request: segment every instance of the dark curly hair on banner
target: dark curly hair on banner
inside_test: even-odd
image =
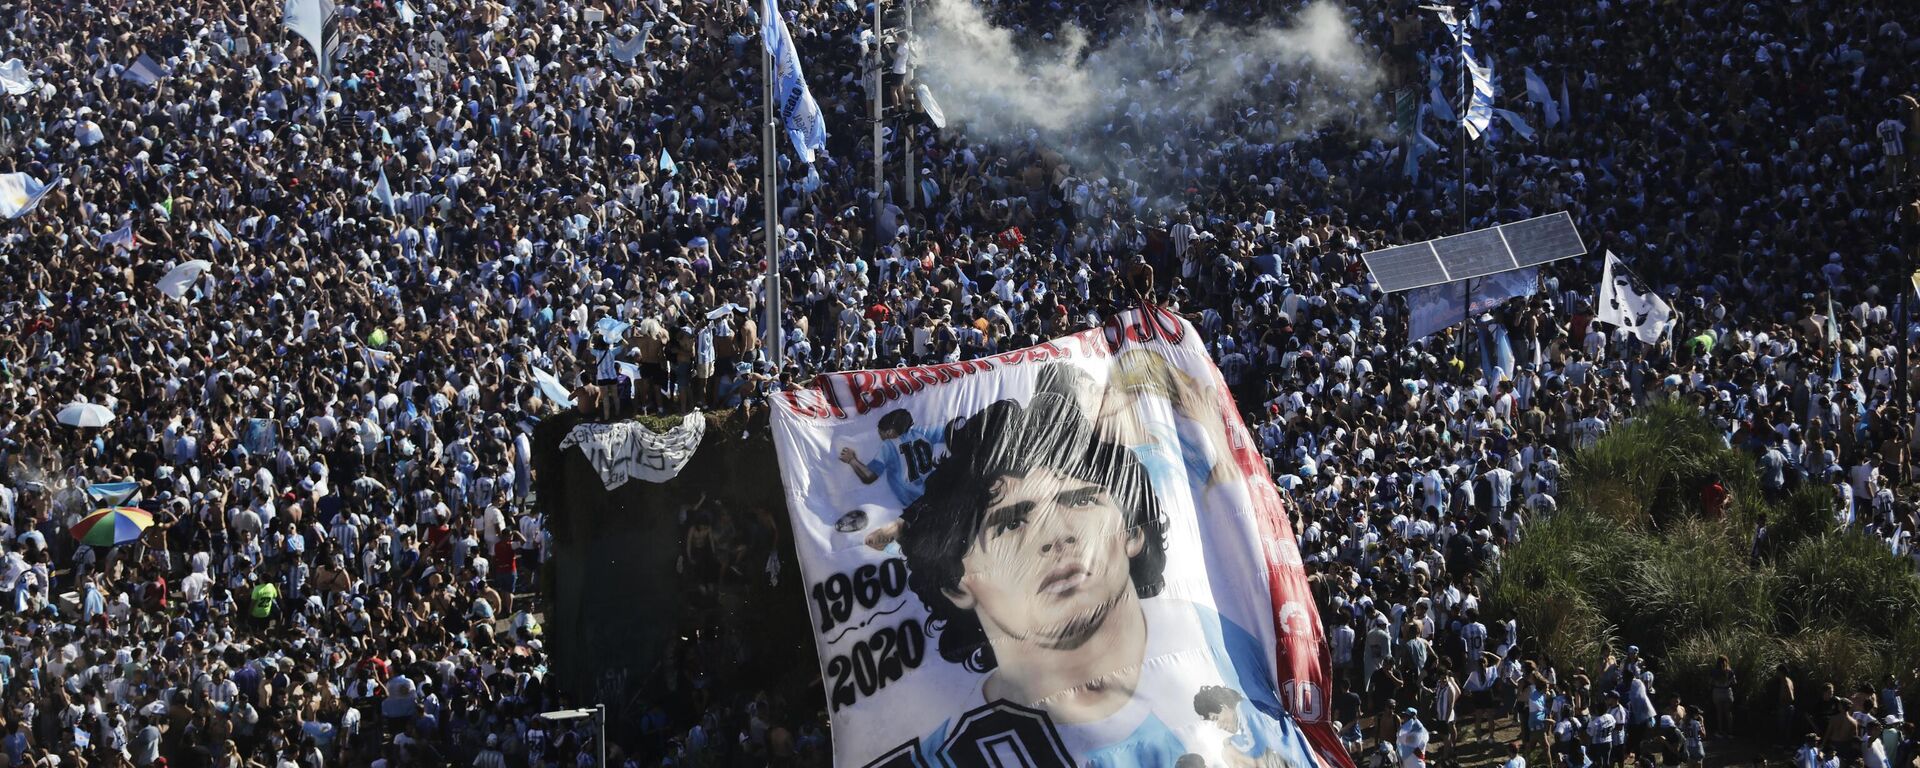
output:
[[[977,672],[989,672],[998,665],[983,628],[973,611],[956,607],[944,591],[956,588],[964,573],[963,558],[976,543],[997,479],[1023,476],[1040,467],[1104,487],[1127,517],[1127,529],[1144,533],[1144,548],[1129,562],[1130,578],[1140,598],[1152,598],[1163,589],[1167,523],[1159,508],[1145,468],[1128,447],[1096,437],[1091,424],[1070,398],[1043,392],[1024,407],[1013,400],[999,400],[968,419],[948,440],[949,455],[928,477],[924,494],[902,512],[903,528],[899,542],[909,566],[909,586],[930,611],[928,626],[939,633],[938,648],[942,658]]]

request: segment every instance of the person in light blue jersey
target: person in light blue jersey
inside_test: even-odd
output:
[[[839,454],[840,460],[852,468],[863,484],[872,484],[883,477],[902,507],[912,503],[924,493],[927,477],[937,465],[937,452],[947,439],[946,430],[931,430],[915,425],[912,414],[903,408],[883,414],[877,428],[884,447],[872,460],[863,461],[852,447],[843,448]]]

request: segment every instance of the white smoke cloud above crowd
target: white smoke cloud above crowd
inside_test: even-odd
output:
[[[972,0],[932,0],[918,21],[918,77],[929,84],[949,120],[959,123],[968,137],[1000,143],[1036,139],[1083,167],[1097,163],[1123,141],[1131,154],[1146,145],[1159,145],[1170,157],[1188,150],[1177,145],[1183,129],[1230,125],[1238,117],[1271,129],[1264,141],[1285,141],[1339,120],[1364,125],[1379,110],[1374,101],[1384,77],[1371,50],[1360,43],[1337,5],[1322,0],[1273,25],[1252,27],[1233,21],[1138,8],[1120,24],[1132,30],[1096,49],[1085,31],[1071,25],[1053,31],[1048,40],[1035,31],[1025,36],[991,23]]]

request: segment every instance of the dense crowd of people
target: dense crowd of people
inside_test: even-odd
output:
[[[1454,183],[1460,148],[1446,140],[1407,167],[1408,139],[1389,128],[1392,86],[1425,93],[1430,69],[1452,65],[1452,39],[1409,1],[1347,9],[1358,39],[1393,75],[1375,100],[1288,125],[1256,107],[1307,101],[1329,75],[1285,67],[1238,73],[1239,92],[1140,146],[1088,148],[969,136],[963,114],[944,132],[918,113],[894,118],[893,191],[872,196],[862,53],[872,49],[871,11],[855,2],[781,2],[833,138],[811,168],[783,153],[779,277],[787,300],[774,368],[762,312],[758,3],[447,0],[345,2],[339,66],[327,73],[263,0],[7,4],[0,36],[33,87],[7,91],[0,113],[0,169],[65,182],[0,231],[0,299],[10,331],[0,342],[0,611],[5,765],[56,766],[593,765],[599,745],[586,721],[546,722],[536,713],[581,703],[546,681],[536,596],[549,538],[532,494],[530,424],[568,406],[607,416],[737,406],[825,371],[966,359],[1072,332],[1145,300],[1176,307],[1200,324],[1299,518],[1303,550],[1321,578],[1341,688],[1334,702],[1356,754],[1415,766],[1516,721],[1528,753],[1571,764],[1700,762],[1715,737],[1741,731],[1731,699],[1679,705],[1633,648],[1597,674],[1534,665],[1521,629],[1478,620],[1479,584],[1534,517],[1553,511],[1563,458],[1655,397],[1695,402],[1758,461],[1766,493],[1830,485],[1841,519],[1920,561],[1910,482],[1914,419],[1902,379],[1914,172],[1908,142],[1920,140],[1920,43],[1900,2],[1678,0],[1583,3],[1484,2],[1474,32],[1518,111],[1522,66],[1534,68],[1572,107],[1559,125],[1467,144],[1465,201]],[[1454,330],[1409,343],[1404,303],[1372,286],[1359,253],[1458,231],[1463,205],[1473,228],[1566,209],[1594,252],[1615,251],[1679,311],[1680,323],[1657,345],[1594,322],[1594,258],[1545,267],[1539,289]],[[695,707],[649,708],[638,737],[607,745],[623,764],[823,764],[828,747],[817,699],[704,688]],[[991,19],[1029,35],[1079,24],[1095,49],[1186,44],[1206,26],[1282,17],[1290,10],[1239,0],[1167,0],[1134,17],[1091,3],[985,3]],[[1912,678],[1827,697],[1800,766],[1909,764],[1916,732],[1902,721]],[[97,507],[140,505],[156,522],[117,547],[77,543],[69,530]],[[695,517],[686,547],[702,580],[725,581],[708,529]],[[1191,48],[1162,79],[1176,89],[1222,75]],[[55,415],[77,400],[111,408],[106,427],[68,427]],[[1511,340],[1511,369],[1478,365],[1480,332]],[[159,291],[161,276],[192,259],[213,264],[175,296]],[[153,85],[131,69],[143,56],[165,70]]]

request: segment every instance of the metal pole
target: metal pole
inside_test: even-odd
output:
[[[598,737],[597,741],[598,753],[598,768],[608,768],[607,757],[607,746],[606,742],[607,734],[606,709],[604,703],[596,705],[596,719],[598,723]]]
[[[774,72],[775,62],[769,46],[763,56],[764,83],[763,88],[764,116],[762,158],[763,170],[763,198],[766,259],[767,308],[766,333],[769,360],[777,376],[783,365],[783,335],[781,329],[783,317],[779,266],[778,177]]]
[[[1459,151],[1459,203],[1461,224],[1460,230],[1463,234],[1469,230],[1469,217],[1467,203],[1467,122],[1472,100],[1469,70],[1465,53],[1464,34],[1457,45],[1460,68],[1462,102],[1458,141]]]
[[[884,176],[883,116],[884,112],[884,85],[883,54],[884,47],[883,6],[881,0],[873,0],[874,15],[873,20],[874,44],[872,50],[872,145],[874,168],[875,225],[877,234],[882,209],[885,203],[883,198]]]
[[[911,110],[903,111],[902,121],[904,162],[905,166],[903,181],[906,208],[910,210],[915,206],[918,169],[915,162],[915,151],[916,135]],[[911,0],[903,0],[905,18],[902,33],[902,52],[906,69],[903,79],[903,92],[911,88],[914,73],[910,47],[913,33],[913,5]]]
[[[1462,98],[1460,115],[1461,121],[1457,128],[1458,134],[1459,196],[1460,232],[1464,233],[1470,230],[1467,197],[1467,122],[1472,100],[1469,69],[1465,52],[1466,31],[1464,27],[1465,21],[1460,21],[1463,26],[1462,33],[1456,37],[1456,47],[1460,73]],[[1463,280],[1463,306],[1462,329],[1459,356],[1463,367],[1461,373],[1464,378],[1469,359],[1468,333],[1471,329],[1469,316],[1470,290]]]

